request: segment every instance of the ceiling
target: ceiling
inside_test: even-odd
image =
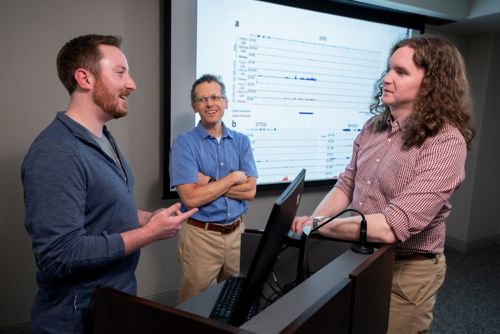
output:
[[[445,30],[461,34],[468,35],[487,33],[500,33],[500,0],[348,0],[354,3],[360,3],[398,10],[428,16],[434,18],[450,21],[452,23],[446,23],[440,26]]]
[[[462,33],[468,35],[478,34],[485,33],[493,33],[500,34],[500,13],[496,13],[492,14],[469,19],[462,20],[457,22],[444,25],[445,30]]]

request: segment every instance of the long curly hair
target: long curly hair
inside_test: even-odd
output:
[[[390,55],[403,46],[408,46],[414,50],[413,60],[416,66],[424,69],[424,74],[415,103],[415,108],[410,121],[403,134],[404,148],[418,147],[429,137],[436,135],[447,123],[457,127],[465,139],[468,149],[470,149],[475,132],[472,123],[472,105],[469,84],[467,79],[464,61],[458,49],[450,42],[442,37],[424,34],[399,41],[392,47]],[[376,131],[386,131],[389,127],[388,120],[391,114],[388,106],[382,103],[381,98],[383,91],[383,80],[389,69],[389,63],[387,68],[380,79],[376,82],[374,99],[370,107],[370,112],[376,115],[374,119]]]

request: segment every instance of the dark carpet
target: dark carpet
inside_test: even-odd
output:
[[[447,261],[447,272],[444,284],[439,291],[434,309],[434,319],[430,329],[430,333],[451,333],[455,334],[466,333],[476,334],[485,333],[500,333],[500,246],[496,245],[464,253],[450,248],[445,248],[445,254]]]

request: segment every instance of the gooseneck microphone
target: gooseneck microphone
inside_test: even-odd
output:
[[[313,217],[313,227],[310,232],[311,233],[317,230],[331,221],[337,218],[343,214],[347,212],[354,212],[358,213],[361,217],[360,229],[358,242],[353,244],[351,248],[354,252],[362,254],[371,254],[374,252],[374,248],[368,244],[367,239],[367,222],[363,213],[355,209],[348,208],[342,211],[333,217]],[[315,226],[315,224],[321,222],[321,224]],[[328,218],[327,219],[323,221],[324,218]]]
[[[368,244],[367,239],[367,224],[366,220],[362,214],[362,219],[360,225],[360,234],[358,243],[354,243],[351,247],[351,249],[355,252],[362,254],[371,254],[374,252],[374,248]]]

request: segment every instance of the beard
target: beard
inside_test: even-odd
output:
[[[110,91],[105,85],[100,78],[97,78],[95,85],[95,89],[93,93],[93,97],[94,103],[98,106],[108,115],[115,119],[123,117],[127,115],[127,106],[121,107],[120,104],[120,96],[127,96],[130,94],[130,90],[124,89],[120,90],[119,96],[116,96],[110,92]]]

